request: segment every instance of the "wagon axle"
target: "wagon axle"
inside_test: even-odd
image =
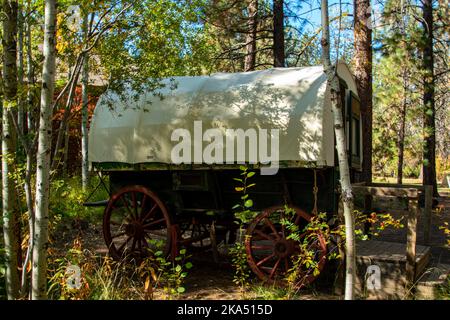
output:
[[[131,236],[137,238],[142,238],[144,234],[144,229],[142,223],[139,221],[133,221],[133,222],[126,225],[125,226],[125,232],[127,236]]]

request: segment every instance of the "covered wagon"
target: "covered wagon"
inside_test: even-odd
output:
[[[209,249],[213,240],[231,243],[236,240],[235,206],[242,201],[242,193],[236,186],[242,164],[256,172],[251,181],[255,185],[247,191],[253,203],[251,209],[257,216],[247,224],[245,242],[248,261],[252,270],[263,280],[272,281],[282,276],[290,267],[290,257],[296,252],[295,243],[289,238],[280,217],[287,206],[295,211],[293,222],[301,227],[307,224],[313,214],[324,212],[330,217],[336,214],[338,202],[338,171],[335,147],[333,119],[326,77],[321,66],[299,68],[278,68],[242,73],[219,73],[208,76],[176,77],[162,80],[163,86],[157,90],[137,94],[132,91],[120,95],[109,91],[105,92],[98,101],[90,127],[89,142],[89,160],[95,170],[109,175],[110,195],[104,214],[103,228],[105,241],[113,258],[140,256],[159,248],[167,254],[174,254],[180,246]],[[341,85],[352,179],[357,179],[361,165],[361,132],[360,109],[355,83],[347,66],[339,62],[337,69]],[[321,269],[325,261],[326,244],[319,238],[317,257]],[[214,222],[217,239],[211,239],[211,226]]]

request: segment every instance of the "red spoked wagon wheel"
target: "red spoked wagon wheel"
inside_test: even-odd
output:
[[[286,207],[277,206],[266,209],[253,220],[247,229],[245,243],[247,256],[247,260],[253,272],[262,280],[268,283],[273,283],[277,281],[283,282],[284,278],[288,271],[292,269],[293,259],[301,254],[301,247],[298,241],[288,238],[290,231],[286,224],[280,222],[285,220],[298,226],[298,230],[301,232],[311,219],[311,216],[299,208],[291,207],[292,213],[286,214]],[[308,237],[306,248],[314,253],[312,258],[317,264],[317,270],[322,271],[326,261],[326,256],[327,250],[326,243],[322,235],[319,233],[312,236]],[[312,282],[318,277],[309,270],[299,269],[296,279],[296,286],[299,288]],[[300,239],[305,239],[306,233],[300,234]]]
[[[191,218],[180,223],[180,236],[179,236],[181,244],[187,247],[192,251],[200,251],[209,249],[211,246],[210,232],[210,228],[211,222],[202,221],[192,216]]]
[[[146,256],[151,252],[162,251],[166,256],[169,253],[171,244],[171,233],[172,229],[170,216],[165,206],[156,194],[145,187],[141,186],[129,186],[121,189],[112,196],[104,212],[103,227],[104,238],[109,250],[111,256],[117,260],[124,258],[140,259]]]

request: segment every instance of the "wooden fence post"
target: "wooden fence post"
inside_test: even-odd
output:
[[[415,280],[416,252],[417,228],[418,205],[417,190],[416,191],[416,196],[409,198],[408,212],[407,231],[406,256],[406,270],[407,290],[411,289],[413,285]]]
[[[433,186],[431,185],[425,185],[424,188],[425,201],[423,214],[424,236],[424,243],[425,245],[429,245],[430,241],[430,234],[432,222],[432,208]]]

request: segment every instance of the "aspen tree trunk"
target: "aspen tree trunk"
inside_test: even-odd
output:
[[[24,27],[23,19],[24,19],[22,12],[22,6],[18,13],[18,37],[17,35],[18,43],[18,65],[17,69],[18,83],[20,90],[23,90],[24,70],[24,57],[23,53],[24,49],[23,43]],[[21,93],[18,98],[17,122],[20,133],[24,133],[24,125],[25,119],[24,106],[22,97]]]
[[[14,181],[10,176],[12,173],[12,163],[15,157],[15,132],[12,125],[13,108],[17,107],[17,45],[16,41],[17,27],[17,12],[18,6],[17,1],[3,0],[2,6],[3,22],[3,39],[2,43],[3,51],[3,102],[2,125],[2,155],[1,159],[2,165],[2,212],[4,241],[6,261],[6,290],[8,299],[15,299],[19,297],[19,277],[18,264],[19,240],[17,232],[18,222],[17,216],[15,210]]]
[[[285,58],[284,23],[284,0],[273,0],[273,38],[274,44],[273,42],[274,49],[273,47],[274,59],[274,67],[285,67]]]
[[[86,52],[83,60],[82,77],[82,108],[81,135],[82,157],[81,172],[82,170],[82,183],[83,191],[87,189],[89,183],[88,152],[88,132],[87,128],[88,118],[88,92],[89,70],[89,54],[90,53]],[[84,41],[87,41],[89,29],[89,16],[90,15],[86,14],[83,20],[83,24],[82,28]]]
[[[37,156],[35,214],[35,219],[32,274],[32,299],[47,299],[46,287],[47,279],[47,258],[48,236],[48,215],[49,193],[49,179],[51,147],[51,130],[52,102],[54,90],[55,74],[55,51],[56,11],[56,0],[45,0],[44,29],[44,38],[43,51],[44,59],[42,77],[39,134]]]
[[[29,242],[22,271],[21,282],[21,292],[22,296],[26,295],[28,289],[27,268],[28,264],[32,262],[32,256],[34,237],[34,228],[35,218],[33,200],[31,183],[31,179],[33,167],[32,164],[34,160],[35,148],[34,144],[30,143],[26,156],[26,165],[24,181],[24,189],[28,214]],[[27,133],[32,136],[35,132],[34,117],[34,108],[32,96],[32,88],[34,84],[34,81],[32,65],[31,32],[31,27],[29,22],[29,18],[25,21],[25,36],[27,52],[27,79],[28,83],[26,111],[27,116],[26,119],[26,123]],[[27,16],[29,17],[31,6],[29,0],[27,3]]]
[[[245,58],[244,71],[253,71],[255,67],[256,63],[256,45],[257,27],[258,21],[257,17],[258,13],[258,0],[250,0],[248,7],[248,31],[246,39],[246,54]]]
[[[27,268],[29,263],[32,263],[31,254],[32,256],[34,237],[34,231],[35,215],[34,210],[32,193],[31,186],[32,162],[32,155],[33,151],[28,151],[26,159],[26,169],[24,181],[24,188],[27,208],[28,212],[28,217],[29,241],[28,246],[23,265],[22,273],[21,278],[21,295],[25,296],[28,288],[27,277]]]
[[[436,112],[435,107],[435,84],[434,67],[433,34],[434,27],[433,18],[433,7],[432,0],[423,0],[423,20],[424,36],[423,59],[424,83],[423,104],[424,102],[424,138],[423,185],[433,185],[433,196],[438,196],[437,188],[435,150],[436,146],[436,135],[435,116]]]
[[[354,300],[354,288],[356,276],[356,255],[354,235],[355,231],[353,209],[353,196],[351,184],[348,157],[346,149],[345,125],[343,120],[339,81],[336,72],[336,68],[331,64],[330,57],[330,40],[329,27],[328,4],[328,0],[321,0],[322,39],[321,38],[323,67],[327,77],[327,85],[329,89],[334,120],[334,128],[336,139],[336,146],[338,155],[341,191],[341,196],[344,209],[345,231],[345,243],[346,267],[345,274],[345,300]]]
[[[354,73],[359,97],[361,101],[361,117],[363,130],[362,133],[363,149],[362,178],[364,182],[372,183],[372,122],[373,118],[372,105],[372,32],[370,24],[371,15],[370,0],[354,0],[354,32],[355,64]]]
[[[32,87],[33,89],[34,83],[33,67],[32,50],[31,27],[30,18],[31,10],[31,4],[29,0],[27,2],[27,18],[25,24],[25,31],[27,54],[27,80],[28,84],[27,97],[27,127],[29,133],[35,132],[35,122],[34,112],[35,108],[33,102]]]

